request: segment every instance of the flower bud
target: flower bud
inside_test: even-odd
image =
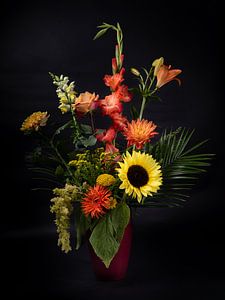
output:
[[[130,70],[132,74],[133,74],[138,77],[140,76],[140,72],[136,69],[135,68],[131,68],[131,70]]]
[[[164,62],[164,58],[162,57],[159,58],[154,60],[152,64],[153,67],[155,67],[154,72],[154,76],[157,76],[157,74],[160,68],[163,64]]]

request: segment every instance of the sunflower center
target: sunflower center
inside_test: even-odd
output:
[[[143,186],[146,185],[149,179],[149,177],[147,171],[142,166],[138,165],[133,165],[129,167],[127,175],[129,181],[134,187],[138,188]]]

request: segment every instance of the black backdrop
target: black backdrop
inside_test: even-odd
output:
[[[222,11],[219,1],[200,3],[192,1],[177,2],[171,1],[132,1],[125,3],[121,1],[47,1],[42,2],[4,1],[1,10],[1,118],[1,215],[1,253],[4,281],[9,300],[11,295],[63,299],[113,298],[121,299],[125,297],[134,298],[141,296],[145,299],[225,299],[224,273],[224,215],[225,211],[223,186],[224,182],[223,131],[224,127],[222,77]],[[30,192],[33,184],[24,162],[24,155],[30,146],[29,139],[21,134],[19,130],[22,120],[33,111],[46,110],[57,119],[62,118],[57,108],[57,99],[48,72],[67,75],[77,83],[80,91],[95,91],[101,95],[107,92],[102,80],[103,76],[110,71],[115,42],[114,34],[109,34],[97,42],[92,40],[97,26],[104,21],[110,23],[120,22],[124,35],[125,68],[148,66],[156,57],[164,56],[166,63],[183,70],[181,88],[174,82],[162,88],[161,95],[163,102],[153,103],[145,113],[161,128],[183,126],[197,129],[193,141],[211,139],[204,147],[204,152],[216,153],[216,157],[207,174],[203,176],[194,190],[186,206],[181,209],[151,209],[139,211],[134,221],[134,240],[131,259],[127,279],[120,283],[104,283],[96,282],[91,270],[86,248],[66,255],[62,254],[56,246],[56,236],[52,217],[49,212],[49,194],[41,192]],[[128,71],[126,77],[128,84],[134,84]]]

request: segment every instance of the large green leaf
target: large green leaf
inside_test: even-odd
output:
[[[103,262],[107,268],[108,268],[113,258],[117,252],[119,248],[119,243],[116,239],[113,234],[113,227],[111,219],[109,214],[108,214],[99,221],[99,222],[94,228],[89,240],[96,254]]]
[[[78,250],[79,249],[81,244],[82,238],[85,234],[89,228],[90,226],[90,222],[88,218],[84,216],[84,215],[79,207],[78,206],[75,210],[75,214],[76,230],[76,250]]]
[[[122,239],[124,232],[125,229],[129,222],[130,218],[130,209],[126,203],[124,202],[119,203],[116,208],[112,210],[111,216],[113,227],[115,231],[115,236],[117,241],[120,242]]]

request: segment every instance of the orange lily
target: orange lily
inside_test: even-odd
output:
[[[182,71],[179,69],[171,69],[171,65],[167,66],[163,64],[159,69],[156,75],[157,77],[157,88],[159,88],[166,84],[167,83],[173,80],[179,81],[178,82],[180,86],[181,83],[180,79],[176,78],[176,76],[180,74]]]

